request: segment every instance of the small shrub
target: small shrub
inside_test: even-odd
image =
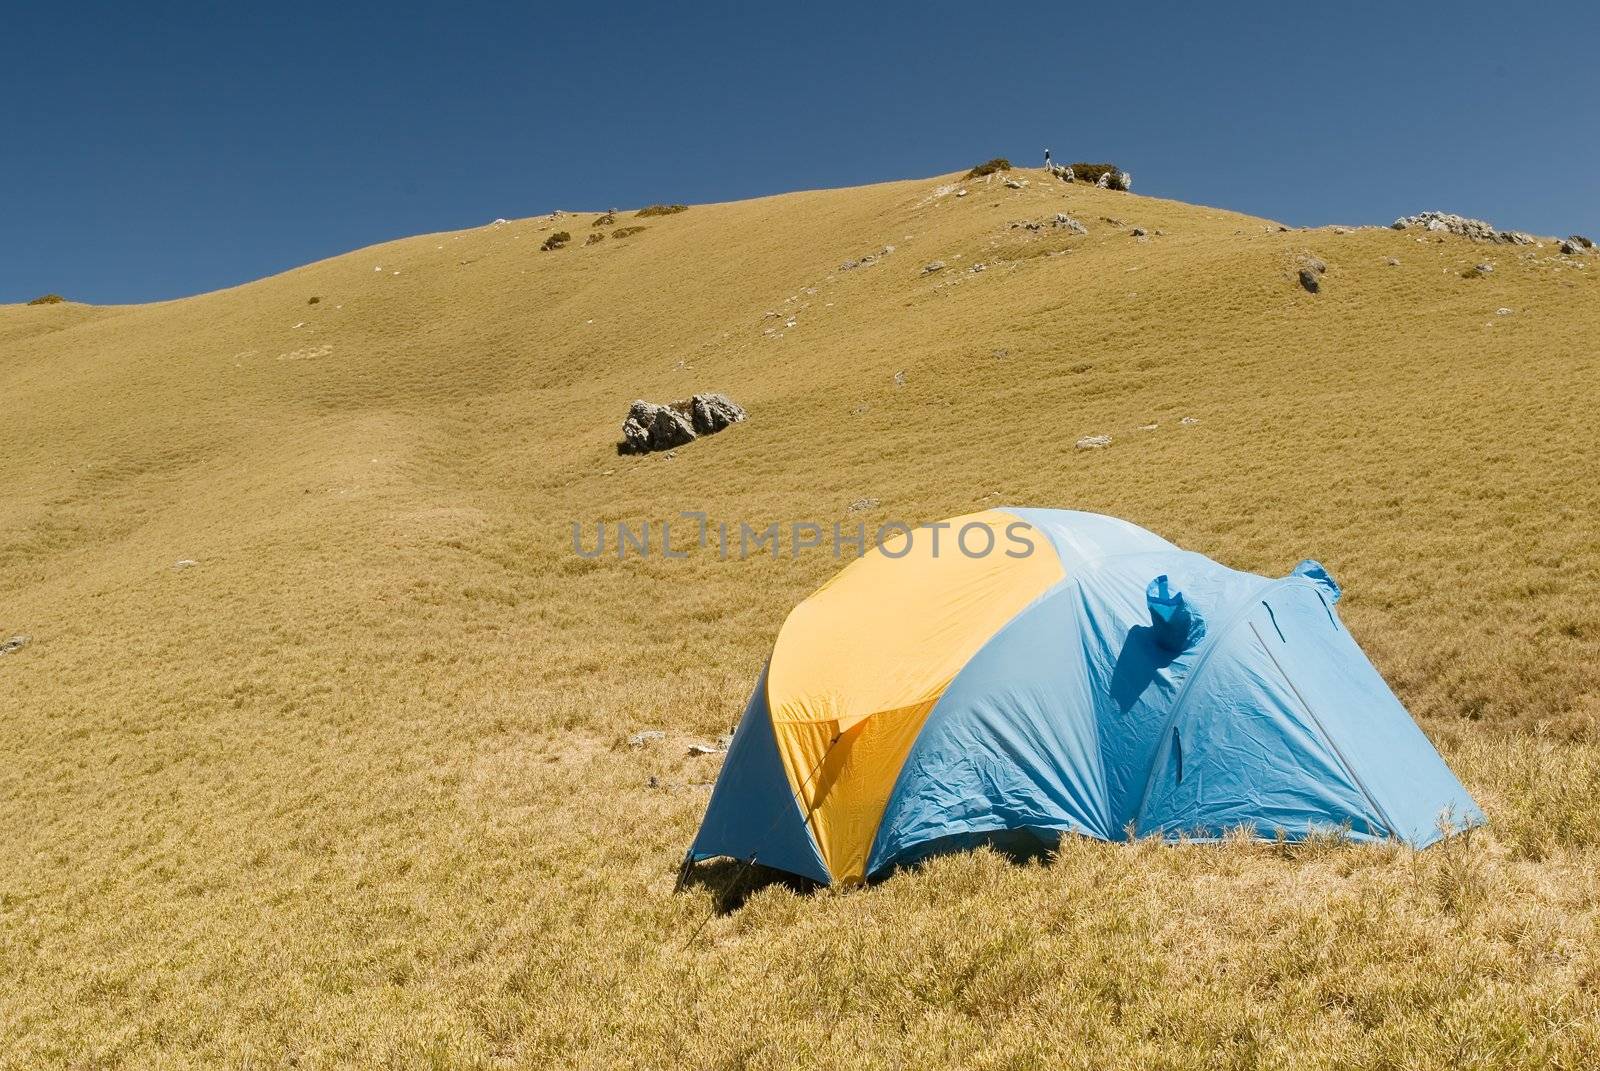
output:
[[[587,246],[595,244],[603,240],[605,236],[603,233],[592,233],[586,237],[585,245]]]
[[[681,204],[658,204],[643,207],[635,213],[636,217],[645,217],[664,216],[686,211],[689,206]]]
[[[1125,189],[1120,177],[1125,173],[1113,163],[1075,163],[1070,165],[1075,181],[1097,185],[1102,176],[1109,176],[1109,188],[1119,190]]]
[[[1012,170],[1012,166],[1007,158],[994,158],[990,160],[975,166],[967,173],[966,178],[971,179],[979,178],[999,172]]]
[[[320,303],[320,296],[313,296],[308,299],[308,305],[314,305]]]
[[[570,233],[565,231],[559,231],[549,235],[541,246],[541,251],[550,251],[560,249],[572,240]]]
[[[612,225],[615,221],[615,215],[614,210],[606,213],[598,217],[592,222],[591,227],[598,228]]]
[[[64,302],[66,299],[59,294],[49,293],[31,300],[27,304],[31,306],[54,304]]]
[[[642,226],[627,226],[612,232],[613,239],[621,239],[626,238],[648,229]]]

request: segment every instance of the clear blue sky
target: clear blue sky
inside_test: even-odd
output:
[[[1060,160],[1112,160],[1133,172],[1137,191],[1233,208],[1297,224],[1386,223],[1398,215],[1436,207],[1539,233],[1600,235],[1600,12],[1596,3],[1341,3],[847,4],[661,6],[452,3],[151,3],[29,4],[7,12],[0,36],[0,302],[51,292],[98,303],[156,300],[228,286],[389,238],[547,211],[724,199],[951,172],[998,153],[1033,165],[1048,145]]]

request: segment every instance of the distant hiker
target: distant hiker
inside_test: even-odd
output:
[[[1051,151],[1047,148],[1044,153],[1044,166],[1047,173],[1053,173],[1054,170],[1052,165],[1051,156]]]

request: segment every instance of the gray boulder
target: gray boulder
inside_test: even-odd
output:
[[[688,443],[696,437],[688,415],[670,406],[659,405],[641,400],[634,400],[622,427],[622,440],[616,445],[620,454],[639,453],[670,449]]]
[[[691,442],[700,435],[712,434],[745,419],[747,415],[743,409],[724,394],[708,393],[662,405],[640,400],[633,401],[622,427],[622,439],[617,445],[618,454],[639,454],[673,449]]]
[[[738,422],[745,420],[747,415],[743,409],[725,395],[718,393],[694,395],[691,400],[691,422],[695,433],[701,435],[712,434]]]

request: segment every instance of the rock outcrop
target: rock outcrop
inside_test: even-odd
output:
[[[617,443],[618,454],[639,454],[670,449],[687,444],[700,436],[712,434],[747,418],[745,411],[724,394],[708,393],[662,405],[640,400],[633,401],[622,427],[622,440]]]
[[[1455,234],[1475,240],[1521,245],[1535,244],[1534,237],[1523,232],[1501,231],[1486,221],[1468,218],[1453,214],[1430,211],[1415,215],[1397,218],[1391,227],[1396,230],[1417,229]]]

